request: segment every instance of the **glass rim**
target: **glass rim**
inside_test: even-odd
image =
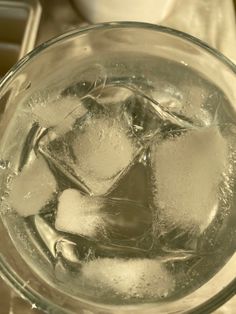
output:
[[[117,22],[109,22],[97,24],[89,25],[77,28],[66,32],[58,36],[56,36],[42,43],[27,54],[14,65],[3,77],[0,81],[0,89],[4,86],[9,79],[32,58],[33,58],[41,52],[53,45],[64,40],[93,31],[106,29],[123,28],[128,28],[147,29],[159,32],[166,33],[185,40],[195,45],[199,46],[204,50],[218,59],[232,70],[236,75],[236,64],[227,57],[222,53],[216,49],[212,47],[205,42],[187,33],[165,26],[143,22],[123,21]]]
[[[193,36],[175,29],[164,26],[142,22],[120,21],[122,22],[112,22],[90,25],[71,30],[58,36],[52,38],[41,44],[18,61],[3,77],[0,81],[0,98],[1,96],[1,91],[14,77],[15,73],[16,73],[33,58],[42,52],[55,44],[63,41],[72,38],[95,31],[113,29],[124,29],[133,28],[150,30],[174,36],[184,40],[204,50],[217,59],[230,69],[236,74],[236,65],[230,59],[220,52],[203,41]],[[64,309],[52,302],[51,302],[37,292],[21,283],[21,279],[1,256],[0,253],[0,276],[22,297],[31,303],[36,305],[38,309],[45,311],[51,311],[59,314],[68,313],[72,314],[71,311]],[[236,294],[236,277],[231,282],[218,293],[208,300],[185,312],[195,314],[208,313],[214,311]]]

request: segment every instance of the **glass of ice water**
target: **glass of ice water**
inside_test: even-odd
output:
[[[236,131],[236,67],[221,54],[191,36],[163,27],[139,23],[110,23],[73,31],[43,44],[20,61],[3,79],[0,84],[1,119],[0,160],[1,199],[0,246],[0,271],[3,278],[18,292],[37,307],[51,313],[180,313],[185,312],[204,313],[212,311],[230,298],[235,293],[236,263],[235,249],[236,217],[235,203]]]

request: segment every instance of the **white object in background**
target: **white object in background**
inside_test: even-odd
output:
[[[236,62],[236,38],[235,15],[235,10],[233,0],[192,0],[188,1],[184,0],[174,0],[174,2],[168,13],[168,15],[164,17],[160,24],[169,27],[188,33],[204,41],[224,54],[233,61]]]
[[[157,23],[164,19],[170,10],[175,0],[113,0],[73,0],[78,9],[81,14],[89,21],[93,23],[99,23],[111,21],[140,21],[144,22]]]
[[[236,38],[235,15],[233,0],[154,0],[74,0],[75,5],[86,20],[93,23],[97,23],[113,21],[133,21],[148,22],[156,24],[160,24],[169,27],[188,33],[204,41],[224,54],[229,58],[236,62]]]

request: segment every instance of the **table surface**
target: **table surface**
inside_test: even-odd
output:
[[[36,44],[36,46],[41,43],[52,37],[56,36],[70,29],[76,28],[83,25],[83,26],[87,24],[79,14],[76,10],[71,1],[67,0],[49,0],[40,0],[43,8],[43,12],[38,34]],[[13,292],[11,290],[3,281],[0,277],[0,314],[39,314],[43,312],[33,308]],[[236,313],[236,297],[234,297],[223,306],[214,313],[216,314],[232,314]]]

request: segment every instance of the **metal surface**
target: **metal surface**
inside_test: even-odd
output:
[[[22,1],[0,1],[0,77],[4,75],[9,69],[12,66],[22,57],[34,47],[38,28],[41,14],[41,8],[40,3],[36,0],[24,0]]]

